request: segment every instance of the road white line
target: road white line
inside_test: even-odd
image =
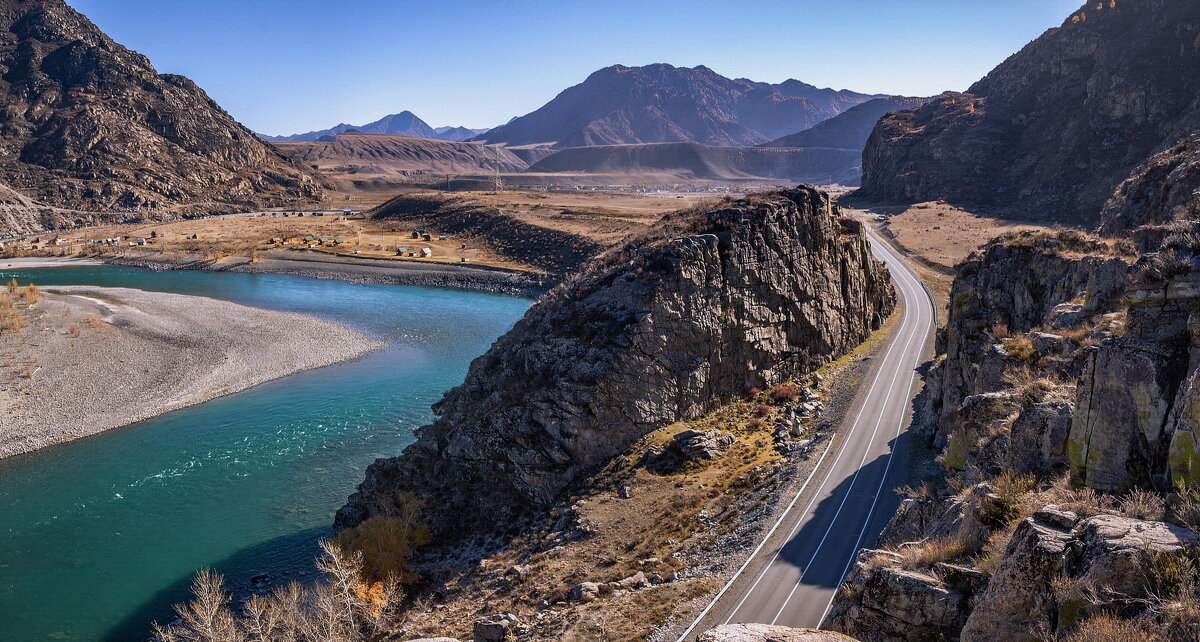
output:
[[[887,392],[869,439],[865,445],[860,463],[856,469],[838,507],[828,525],[826,530],[809,560],[805,565],[799,577],[770,623],[776,623],[803,582],[805,575],[817,559],[826,541],[837,525],[837,521],[849,498],[863,468],[871,454],[871,447],[875,442],[875,438],[889,408],[889,404],[906,354],[919,327],[920,323],[913,323],[908,335],[903,342],[904,347],[887,388]],[[910,300],[909,291],[905,286],[911,288],[911,284],[904,282],[901,287],[907,308]],[[872,503],[872,511],[878,500],[887,477],[885,477],[876,493]],[[870,512],[859,534],[859,542],[870,520]],[[889,448],[887,461],[889,466],[894,450]],[[826,484],[833,478],[833,469],[826,478]],[[857,552],[857,546],[853,549]]]
[[[841,459],[847,450],[846,446],[857,431],[864,411],[869,407],[872,398],[876,391],[879,378],[887,368],[885,366],[896,346],[900,345],[904,342],[897,340],[890,345],[882,360],[862,405],[845,437],[842,441],[843,445],[833,463],[829,468],[818,489],[802,513],[801,517],[807,515],[821,495],[823,490],[836,470]],[[770,561],[764,566],[757,579],[730,613],[724,623],[729,623],[752,594],[777,560],[787,544],[803,525],[802,518],[793,527]]]
[[[832,603],[844,579],[857,556],[864,535],[871,522],[879,498],[888,480],[895,447],[889,453],[884,472],[881,478],[879,487],[857,539],[852,554],[845,565],[837,583],[838,587],[830,597],[829,601],[816,625],[819,629],[832,607]],[[908,412],[902,412],[895,431],[895,438],[898,442],[902,434]],[[908,391],[912,390],[916,377],[916,372],[914,368],[909,378]],[[929,293],[917,283],[922,294],[928,299]],[[916,277],[910,274],[904,274],[911,279]],[[908,272],[907,266],[903,266],[903,271]],[[919,361],[920,352],[914,358]]]
[[[825,449],[805,481],[776,521],[760,542],[743,563],[717,594],[680,636],[676,642],[685,642],[687,637],[728,591],[757,556],[790,514],[796,503],[803,495],[809,484],[820,469],[822,464],[839,435],[834,434],[830,439]],[[867,407],[883,369],[882,364],[877,371],[871,385],[849,433],[842,439],[843,443],[854,433],[861,419],[863,409]],[[755,582],[735,608],[731,611],[726,623],[730,620],[761,581],[766,572],[778,557],[783,548],[782,544],[770,562],[765,567]],[[881,363],[887,362],[894,348],[901,342],[897,341],[890,345]],[[784,545],[794,534],[801,524],[797,524],[785,540]],[[834,469],[845,449],[839,449],[839,454],[831,468]],[[806,508],[805,513],[813,506],[811,501]]]

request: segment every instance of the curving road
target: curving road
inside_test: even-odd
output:
[[[859,391],[838,432],[774,526],[735,575],[681,638],[680,642],[721,623],[762,623],[796,627],[819,627],[828,612],[834,593],[861,547],[870,547],[899,504],[893,489],[906,481],[906,471],[899,445],[902,434],[911,421],[911,404],[919,386],[916,368],[925,360],[935,324],[933,302],[910,268],[893,248],[870,233],[873,253],[889,267],[903,310],[901,322],[877,356],[864,380],[870,383]]]

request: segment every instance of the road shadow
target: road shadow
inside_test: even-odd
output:
[[[889,467],[887,455],[882,455],[865,464],[838,484],[831,495],[817,504],[810,519],[781,549],[779,559],[807,571],[801,580],[801,585],[835,589],[839,584],[848,561],[857,554],[857,549],[873,547],[879,533],[895,513],[902,499],[895,489],[907,481],[908,455],[904,446],[905,434],[888,442],[894,453]],[[886,472],[886,479],[882,491],[875,497]],[[836,519],[836,528],[829,529]]]

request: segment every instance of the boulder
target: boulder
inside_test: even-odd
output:
[[[1035,518],[1027,518],[1019,524],[994,575],[967,619],[961,631],[961,642],[991,642],[999,640],[1018,642],[1032,642],[1039,639],[1039,631],[1053,630],[1054,596],[1052,590],[1052,579],[1063,572],[1067,548],[1072,539],[1070,532],[1039,521]]]
[[[515,614],[507,613],[487,616],[477,619],[473,625],[473,642],[504,642],[509,636],[510,632],[519,623],[519,619]]]
[[[704,431],[686,430],[681,432],[669,441],[663,454],[683,462],[713,460],[723,455],[736,440],[733,434],[717,429]]]
[[[583,603],[588,603],[594,601],[600,597],[603,589],[602,585],[594,582],[582,582],[571,587],[568,594],[571,601]]]
[[[830,629],[844,633],[865,642],[914,642],[948,638],[961,629],[969,612],[969,596],[951,587],[932,575],[893,567],[899,556],[881,551],[863,550],[836,595],[825,623]]]

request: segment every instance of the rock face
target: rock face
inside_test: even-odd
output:
[[[1079,387],[1079,395],[1070,433],[1069,452],[1073,481],[1101,490],[1122,491],[1138,486],[1167,490],[1172,483],[1200,483],[1197,434],[1200,427],[1200,415],[1197,411],[1197,374],[1200,363],[1200,316],[1195,312],[1200,304],[1200,245],[1195,242],[1196,223],[1165,239],[1163,250],[1140,260],[1134,269],[1138,278],[1124,297],[1129,306],[1125,335],[1105,341],[1088,355]]]
[[[1089,3],[993,70],[963,94],[945,95],[920,108],[891,114],[880,121],[864,150],[863,198],[911,202],[944,198],[956,203],[1045,220],[1093,224],[1118,185],[1151,156],[1200,131],[1200,13],[1199,3],[1168,0],[1108,0]],[[1160,217],[1139,211],[1158,196],[1129,185],[1130,205],[1113,207],[1113,220]],[[1177,203],[1179,197],[1170,197],[1155,206]]]
[[[0,112],[0,182],[46,207],[122,212],[177,209],[228,210],[315,199],[322,191],[316,181],[235,121],[190,80],[179,75],[158,74],[145,57],[114,42],[61,0],[6,0],[0,3],[0,63],[3,72],[4,111]],[[18,230],[72,222],[71,216],[35,211],[16,220]]]
[[[1100,233],[1117,235],[1143,225],[1165,223],[1175,220],[1200,220],[1200,136],[1193,136],[1180,144],[1153,156],[1122,182],[1103,210]]]
[[[758,83],[744,79],[728,79],[703,66],[692,68],[657,64],[640,67],[612,66],[594,72],[582,83],[565,90],[540,109],[495,128],[474,139],[507,146],[542,145],[558,148],[639,143],[692,142],[722,146],[750,146],[803,130],[876,96],[844,90],[820,89],[792,79],[779,84]]]
[[[700,635],[697,642],[855,642],[853,639],[839,633],[810,629],[799,629],[763,624],[726,624],[714,628]]]
[[[337,516],[337,528],[352,526],[370,515],[386,512],[397,492],[411,493],[424,500],[426,517],[437,532],[448,534],[502,526],[508,518],[550,503],[561,491],[647,433],[678,420],[694,418],[753,387],[795,379],[861,343],[894,308],[894,292],[884,267],[873,258],[859,224],[842,218],[823,193],[806,186],[793,191],[751,197],[715,211],[669,215],[646,236],[584,266],[580,275],[544,296],[509,333],[472,364],[464,384],[451,391],[436,405],[438,421],[417,431],[417,441],[399,457],[379,460],[368,469],[366,479]]]
[[[1105,245],[1072,232],[1057,233],[1023,232],[999,237],[958,266],[950,297],[950,308],[946,328],[938,336],[938,351],[946,357],[930,378],[932,417],[943,419],[943,432],[948,434],[953,417],[967,397],[1009,388],[1003,381],[1005,368],[1021,363],[1009,355],[994,335],[1002,327],[1009,333],[1022,333],[1044,324],[1050,324],[1059,306],[1080,299],[1080,314],[1089,316],[1117,308],[1129,280],[1129,262]]]

